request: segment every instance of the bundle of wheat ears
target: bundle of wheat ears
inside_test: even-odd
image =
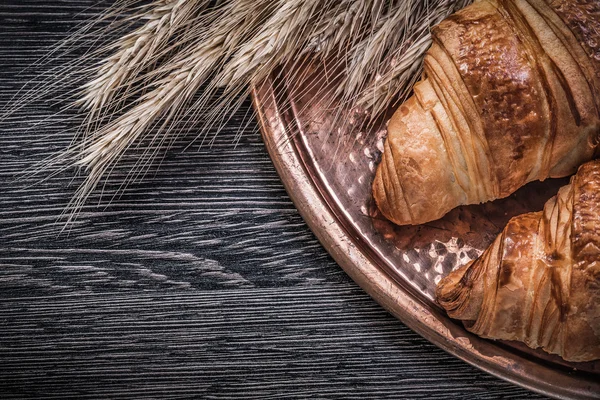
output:
[[[27,86],[3,114],[8,115],[57,89],[65,82],[79,81],[79,88],[64,100],[64,110],[76,109],[86,114],[70,148],[36,166],[35,172],[78,167],[85,170],[85,179],[68,206],[66,214],[70,222],[89,196],[128,150],[142,142],[148,144],[131,176],[141,172],[158,151],[165,150],[174,139],[171,127],[180,120],[191,117],[197,124],[194,128],[202,135],[209,127],[219,129],[241,105],[252,89],[280,70],[274,82],[285,82],[291,75],[300,80],[306,62],[327,63],[329,70],[342,72],[329,79],[335,80],[335,108],[339,110],[364,109],[372,119],[408,95],[414,82],[419,78],[423,56],[431,43],[430,28],[452,13],[469,4],[471,0],[159,0],[153,1],[119,0],[97,19],[84,26],[54,48],[42,62],[59,59],[63,55],[86,48],[81,57],[49,72],[47,81]],[[115,41],[102,42],[105,37],[115,38],[115,34],[122,35]]]

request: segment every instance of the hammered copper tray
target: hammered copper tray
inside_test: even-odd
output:
[[[304,66],[302,85],[273,76],[253,91],[253,99],[266,146],[287,191],[305,220],[327,250],[346,272],[372,297],[409,327],[436,345],[471,364],[492,374],[530,389],[557,398],[600,397],[600,363],[569,363],[540,351],[534,351],[519,343],[484,340],[467,332],[459,322],[450,319],[434,301],[434,288],[439,279],[454,268],[478,256],[501,230],[511,217],[525,212],[542,210],[543,205],[567,180],[554,180],[529,184],[509,198],[481,205],[457,208],[442,219],[425,225],[410,227],[397,227],[379,215],[372,201],[371,186],[385,132],[384,125],[360,130],[358,124],[347,123],[332,125],[335,106],[329,112],[323,104],[335,104],[323,87],[328,85],[322,67]],[[336,120],[352,121],[354,116]]]

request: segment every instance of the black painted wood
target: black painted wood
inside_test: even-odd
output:
[[[256,131],[245,133],[237,147],[231,143],[250,102],[235,116],[212,148],[185,148],[196,134],[192,131],[182,135],[177,144],[141,182],[133,184],[111,202],[92,198],[75,224],[61,234],[62,223],[56,221],[79,180],[72,169],[31,187],[37,178],[20,177],[19,172],[69,144],[74,123],[52,115],[58,109],[50,100],[34,102],[0,124],[0,397],[91,398],[167,398],[196,397],[225,399],[306,398],[539,398],[533,394],[488,375],[439,350],[390,316],[354,284],[323,250],[289,201]],[[107,5],[93,0],[1,0],[0,5],[0,107],[4,107],[26,81],[44,76],[54,64],[22,70],[45,54],[48,47],[66,36],[80,21],[93,17]],[[106,192],[115,191],[125,174],[131,158],[113,173]]]

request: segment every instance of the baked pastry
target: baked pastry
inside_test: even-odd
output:
[[[438,219],[457,206],[484,202],[508,196],[529,181],[572,175],[577,167],[595,156],[600,132],[600,3],[596,0],[477,0],[474,4],[449,17],[433,30],[433,44],[425,59],[424,77],[414,88],[414,96],[398,108],[388,124],[388,135],[373,186],[374,199],[384,216],[399,225],[419,224]]]
[[[600,161],[593,161],[581,166],[569,184],[561,188],[558,195],[546,202],[543,212],[525,214],[511,219],[503,231],[480,258],[450,273],[437,286],[437,300],[452,318],[462,320],[469,331],[486,338],[522,341],[532,348],[540,347],[569,361],[588,361],[600,359]]]

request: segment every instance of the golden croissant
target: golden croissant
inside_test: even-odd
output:
[[[540,347],[569,361],[588,361],[600,359],[600,161],[596,160],[583,165],[567,186],[562,187],[556,196],[546,203],[543,212],[530,213],[513,218],[489,248],[477,260],[452,272],[437,285],[437,299],[451,317],[462,320],[469,331],[487,338],[522,341],[532,348]]]
[[[414,95],[398,108],[388,124],[388,135],[373,187],[374,198],[383,215],[397,224],[419,224],[440,218],[456,206],[479,203],[508,196],[527,182],[571,175],[581,164],[595,157],[600,131],[600,2],[596,0],[477,0],[474,4],[449,17],[433,30],[433,45],[425,57],[424,77],[414,88]]]

